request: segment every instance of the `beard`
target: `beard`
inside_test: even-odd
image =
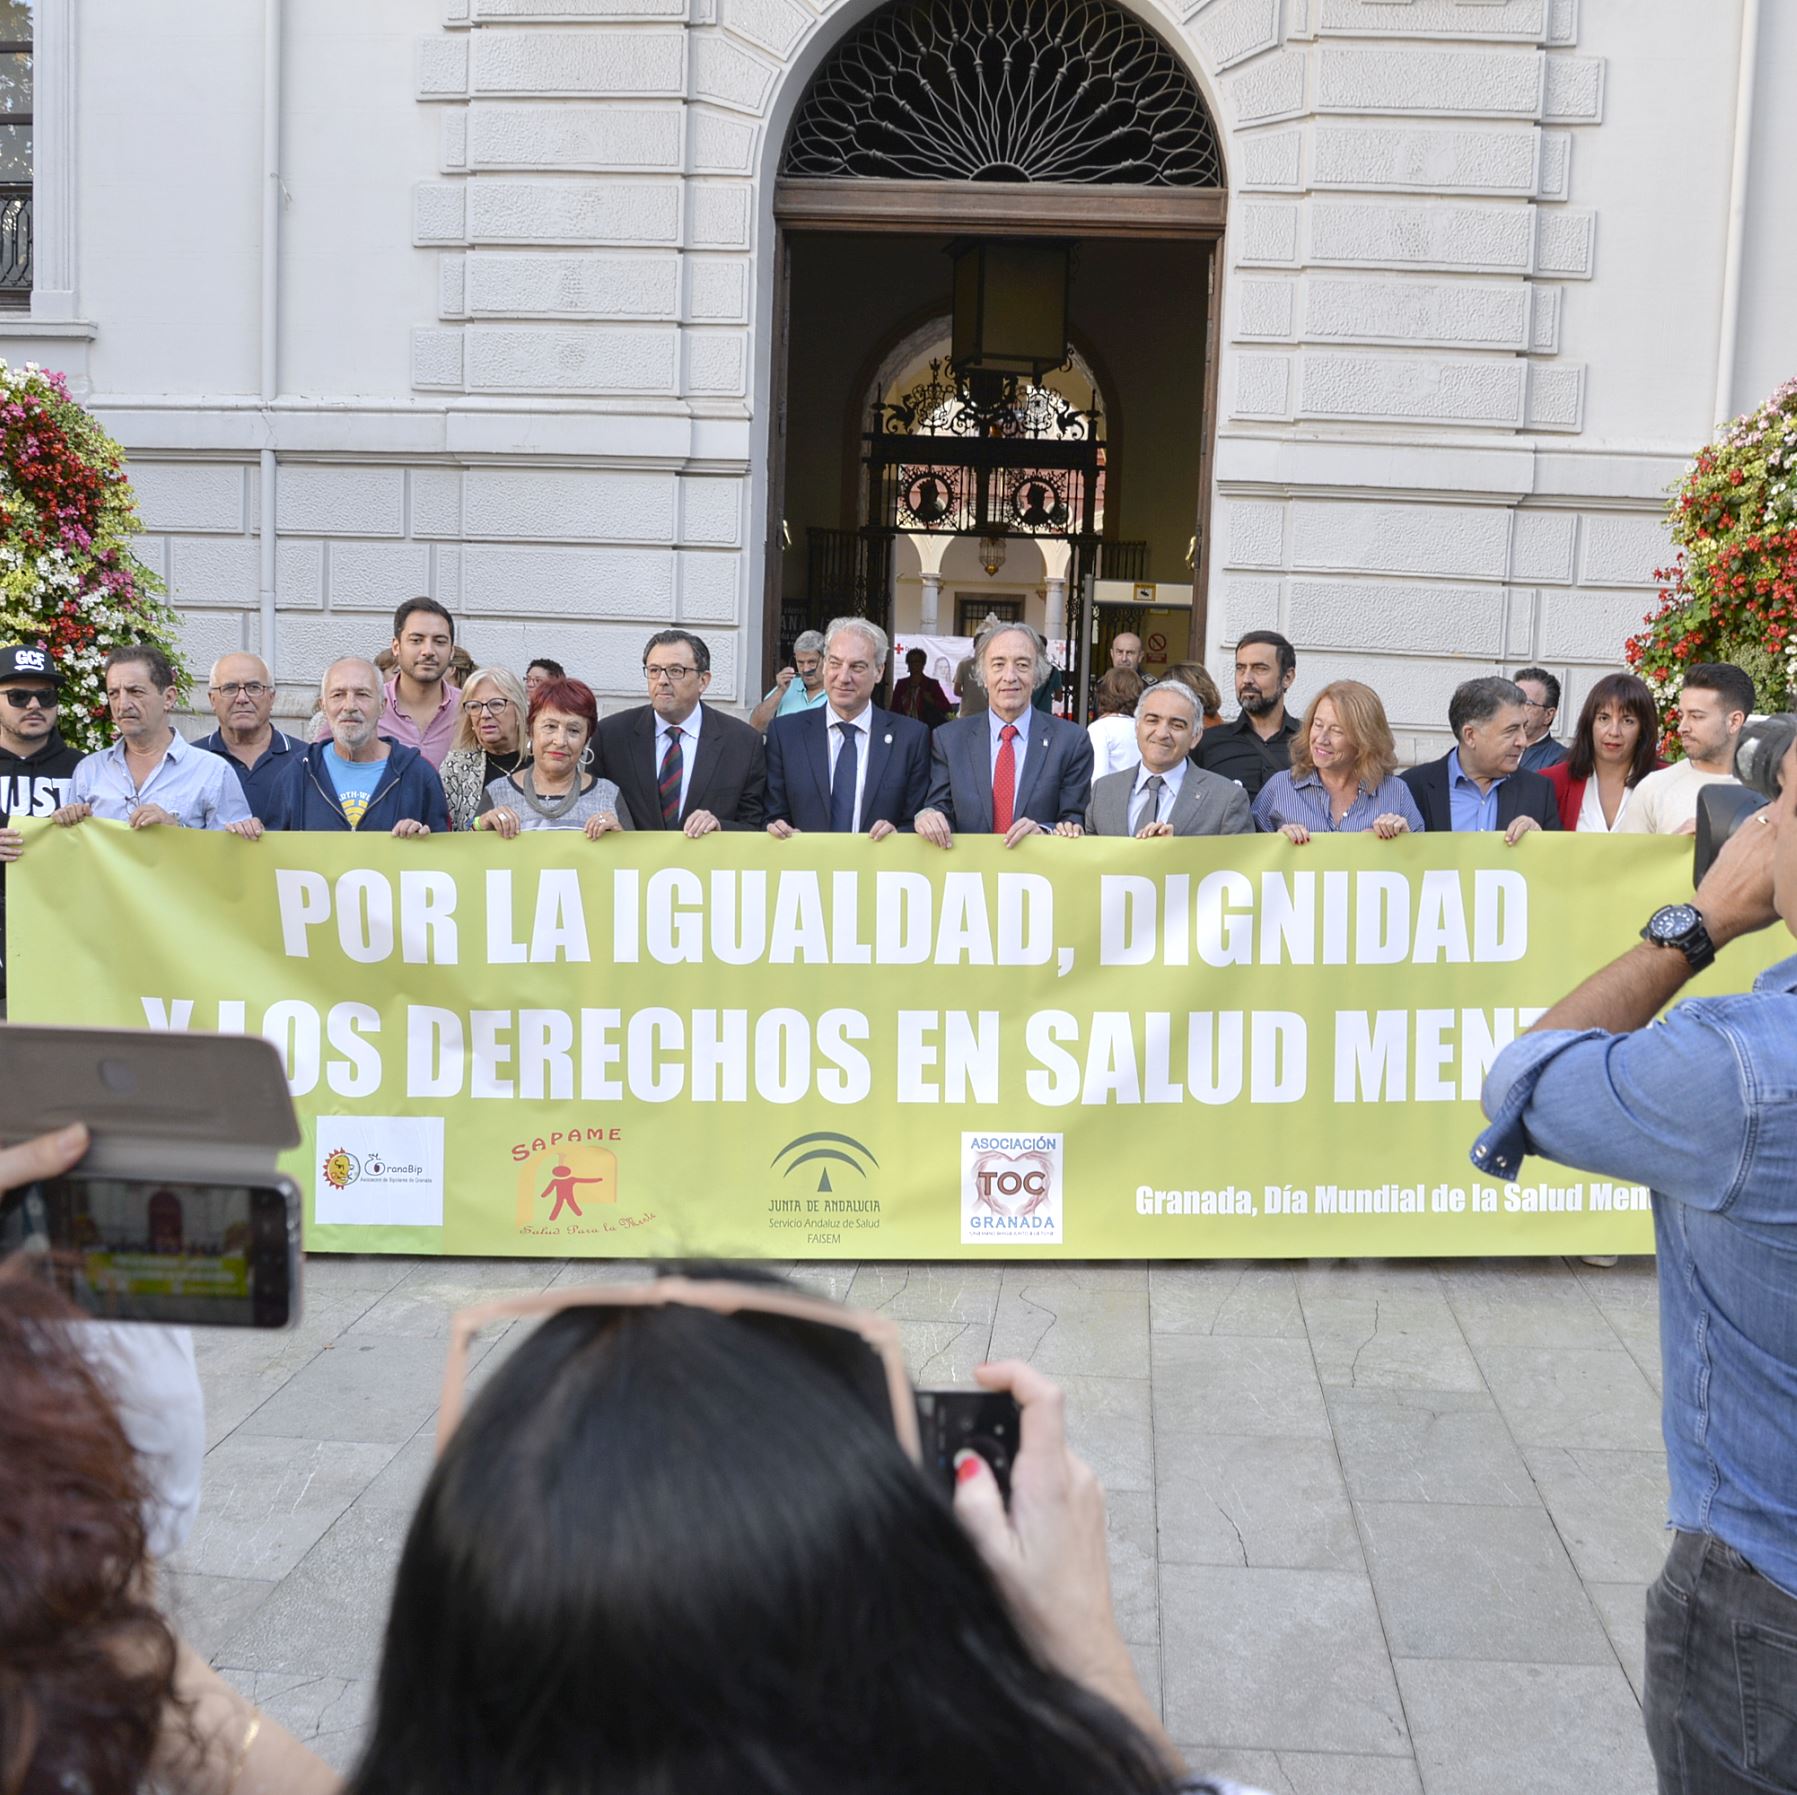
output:
[[[1254,717],[1265,717],[1281,702],[1282,694],[1278,692],[1264,693],[1255,688],[1249,695],[1238,695],[1238,701],[1243,711]]]

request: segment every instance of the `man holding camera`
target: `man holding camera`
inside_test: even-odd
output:
[[[1648,919],[1641,942],[1564,998],[1494,1061],[1482,1099],[1492,1122],[1473,1150],[1474,1163],[1497,1180],[1514,1178],[1526,1152],[1652,1187],[1659,1280],[1664,1416],[1674,1542],[1659,1580],[1648,1590],[1645,1717],[1662,1795],[1797,1789],[1797,1299],[1797,956],[1760,975],[1751,994],[1695,999],[1653,1018],[1728,942],[1779,922],[1797,934],[1797,716],[1755,726],[1760,763],[1782,747],[1775,777],[1742,763],[1743,775],[1772,798],[1736,831],[1688,903],[1664,906]]]

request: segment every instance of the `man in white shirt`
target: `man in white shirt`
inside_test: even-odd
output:
[[[1688,668],[1678,700],[1679,734],[1687,759],[1647,775],[1634,789],[1616,828],[1616,833],[1695,834],[1699,794],[1706,785],[1734,782],[1735,752],[1741,729],[1756,704],[1752,680],[1742,668],[1729,663],[1701,663]]]

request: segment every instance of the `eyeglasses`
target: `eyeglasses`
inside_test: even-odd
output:
[[[1530,710],[1548,710],[1554,707],[1544,702],[1525,699],[1523,701],[1523,708]]]
[[[221,695],[234,700],[240,695],[256,700],[274,692],[276,688],[269,684],[253,681],[249,682],[232,682],[208,688],[210,696]]]
[[[573,1308],[649,1308],[681,1305],[723,1315],[767,1315],[850,1333],[862,1339],[882,1360],[893,1429],[901,1447],[915,1464],[923,1462],[915,1405],[897,1325],[889,1319],[769,1287],[673,1276],[635,1285],[575,1287],[492,1302],[457,1311],[451,1318],[450,1340],[438,1417],[436,1448],[439,1457],[463,1414],[470,1343],[481,1329],[497,1321],[549,1316]]]
[[[503,696],[487,700],[470,699],[465,700],[462,707],[465,713],[496,716],[513,702],[508,698]]]
[[[695,667],[688,666],[656,667],[645,665],[643,670],[649,682],[666,681],[672,683],[678,683],[696,675],[699,670]]]
[[[53,691],[46,693],[39,690],[8,688],[3,695],[12,709],[22,711],[36,705],[46,710],[53,710],[59,707],[59,695]]]

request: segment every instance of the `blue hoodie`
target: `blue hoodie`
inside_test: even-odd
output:
[[[449,823],[446,800],[438,774],[417,749],[389,741],[389,752],[380,782],[359,825],[360,833],[386,833],[404,819],[423,821],[433,832],[447,832]],[[346,831],[350,829],[325,761],[328,740],[310,745],[302,754],[291,755],[261,820],[269,830]]]

